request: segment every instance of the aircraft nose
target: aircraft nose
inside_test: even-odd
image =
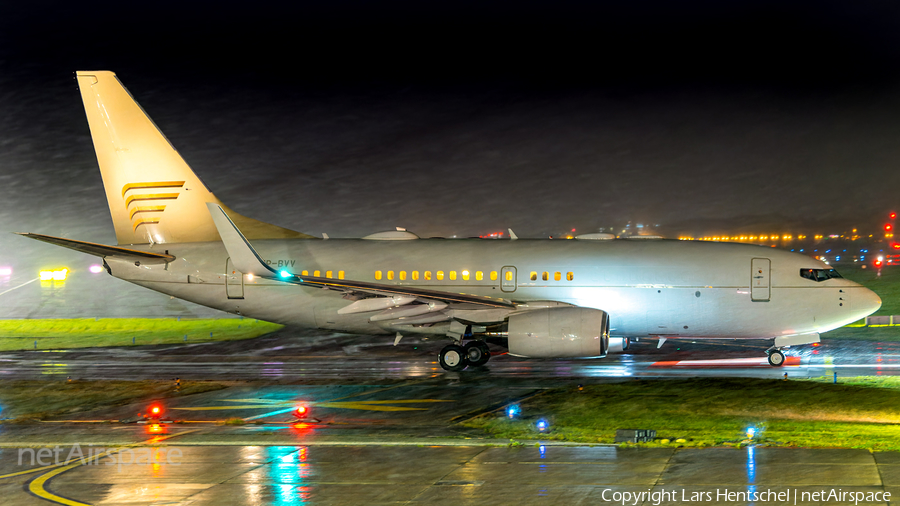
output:
[[[881,298],[874,292],[862,286],[853,293],[852,303],[854,312],[860,312],[860,318],[870,315],[879,309],[882,304]]]

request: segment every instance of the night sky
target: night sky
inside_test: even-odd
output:
[[[573,228],[584,233],[630,221],[661,224],[669,230],[744,229],[768,232],[827,232],[845,226],[873,227],[897,202],[900,149],[900,5],[889,2],[498,2],[228,2],[187,4],[163,1],[136,7],[126,3],[34,2],[0,7],[0,254],[60,255],[58,251],[6,233],[28,231],[113,243],[114,237],[83,110],[73,76],[74,70],[113,70],[215,194],[240,213],[308,233],[350,238],[402,225],[424,236],[471,236],[513,227],[520,237],[543,237]]]

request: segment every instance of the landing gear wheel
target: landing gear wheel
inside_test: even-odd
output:
[[[775,350],[768,354],[768,362],[771,366],[778,367],[782,366],[785,361],[785,357],[783,353],[779,350]]]
[[[441,367],[448,371],[460,371],[464,369],[469,365],[465,349],[461,346],[455,344],[451,344],[444,347],[440,352],[438,357]]]
[[[489,347],[482,341],[470,341],[464,347],[468,363],[471,366],[481,366],[488,362],[491,355]]]

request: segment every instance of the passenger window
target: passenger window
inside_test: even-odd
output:
[[[505,277],[506,281],[512,281],[513,279],[513,272],[511,271],[506,271],[505,273]]]
[[[375,270],[375,279],[377,280],[381,280],[382,278],[382,272],[381,270],[377,270],[376,272]]]
[[[387,271],[387,279],[389,280],[393,280],[394,278],[394,272],[392,271]]]
[[[399,274],[399,279],[402,280],[406,280],[406,271],[400,271]]]
[[[468,270],[464,270],[463,272],[462,270],[462,279],[466,281],[468,281],[470,277],[470,274]]]
[[[321,271],[317,270],[313,273],[314,278],[315,277],[321,277]]]
[[[301,274],[301,275],[306,276],[310,275],[309,274],[307,270],[303,270]]]
[[[491,271],[490,275],[490,279],[493,281],[496,281],[498,277],[498,275],[497,271]]]
[[[456,271],[449,271],[449,279],[452,280],[456,280],[457,274],[456,276]]]
[[[417,271],[412,271],[411,275],[411,279],[414,280],[418,280],[419,278],[419,272]]]
[[[339,271],[338,272],[338,279],[343,280],[345,276],[345,271],[341,270]]]
[[[537,272],[533,271],[532,271],[530,275],[530,280],[535,281],[537,280],[537,276],[538,276]]]
[[[568,272],[566,278],[568,281],[572,281],[574,278],[573,272]]]
[[[443,280],[444,278],[444,272],[442,271],[437,271],[436,276],[437,274],[437,280]]]
[[[554,280],[556,281],[560,281],[561,279],[561,273],[557,271],[557,272],[554,273]]]
[[[431,280],[431,271],[425,271],[424,274],[424,280]]]
[[[545,271],[542,274],[542,280],[546,281],[549,280],[549,273]]]
[[[476,271],[476,276],[475,274],[476,280],[483,280],[483,272],[481,271]]]
[[[326,278],[332,278],[333,276],[333,271],[329,271],[331,270],[327,271],[326,272]]]

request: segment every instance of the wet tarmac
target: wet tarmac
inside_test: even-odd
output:
[[[503,348],[491,345],[495,355],[487,365],[457,373],[442,371],[435,357],[446,340],[424,340],[408,337],[395,347],[392,338],[383,336],[360,336],[288,329],[267,336],[246,341],[177,345],[0,353],[0,377],[8,379],[34,379],[60,376],[81,379],[139,379],[272,380],[285,381],[330,380],[419,379],[439,376],[486,380],[504,378],[517,378],[574,380],[588,378],[717,376],[778,378],[787,373],[792,377],[883,375],[900,375],[900,344],[827,338],[818,346],[807,345],[786,350],[788,358],[785,367],[773,368],[766,363],[764,351],[772,341],[695,341],[671,339],[657,350],[657,339],[645,339],[633,343],[627,352],[593,360],[544,360],[522,359],[506,355]]]
[[[419,504],[440,505],[559,504],[662,505],[690,503],[737,504],[888,504],[900,494],[900,454],[862,451],[759,448],[697,450],[567,446],[494,447],[477,445],[387,446],[284,445],[258,446],[188,446],[152,444],[115,450],[80,464],[40,466],[28,451],[19,466],[20,449],[0,449],[0,491],[6,505],[45,504],[86,504],[183,505],[262,504],[372,505]]]
[[[687,376],[801,377],[897,374],[900,345],[835,339],[789,350],[789,365],[775,369],[764,363],[765,341],[713,342],[668,341],[659,349],[655,339],[634,343],[628,353],[597,360],[525,360],[498,353],[487,366],[452,374],[441,370],[433,358],[444,342],[405,338],[397,348],[388,338],[285,330],[255,340],[174,346],[154,346],[44,352],[17,352],[0,354],[0,369],[4,378],[83,379],[204,379],[243,380],[226,389],[170,398],[159,404],[174,423],[135,424],[136,414],[147,411],[149,401],[100,408],[40,422],[0,425],[0,496],[5,504],[137,504],[141,505],[270,504],[608,504],[653,505],[683,503],[752,504],[887,504],[900,493],[900,454],[867,451],[772,448],[717,449],[633,448],[573,445],[536,440],[514,445],[462,426],[461,422],[505,407],[553,387],[567,384]],[[302,418],[293,414],[299,405],[307,408]]]

